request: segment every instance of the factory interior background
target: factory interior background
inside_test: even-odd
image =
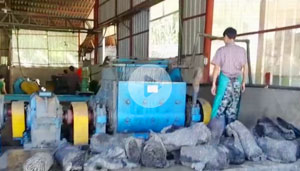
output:
[[[284,129],[271,121],[265,129],[276,128],[282,136],[287,134],[286,129],[296,135],[294,139],[287,139],[288,143],[296,141],[300,136],[300,66],[300,0],[114,0],[0,0],[0,74],[4,77],[7,94],[0,93],[0,170],[30,170],[28,166],[23,166],[36,152],[24,150],[34,146],[34,151],[42,149],[55,141],[53,148],[58,148],[63,136],[70,144],[87,146],[93,143],[100,146],[120,140],[112,138],[111,142],[102,142],[101,138],[92,140],[95,135],[108,133],[112,134],[121,133],[140,134],[132,137],[149,136],[149,131],[159,132],[165,127],[177,124],[183,128],[189,120],[206,125],[210,120],[214,99],[211,91],[213,68],[212,60],[218,49],[224,45],[223,32],[228,26],[237,29],[236,44],[246,49],[249,72],[246,82],[246,90],[241,97],[238,119],[250,132],[258,126],[259,120],[266,117],[272,120],[284,119],[288,126]],[[294,151],[297,156],[294,161],[260,164],[253,164],[249,156],[244,166],[229,165],[223,168],[205,161],[203,167],[196,165],[203,162],[200,158],[198,163],[184,167],[177,163],[168,168],[164,165],[155,167],[149,163],[151,169],[164,168],[172,170],[207,170],[211,169],[220,170],[267,170],[271,168],[276,170],[300,170],[298,150],[300,143]],[[137,82],[141,81],[143,74],[152,77],[161,87],[157,88],[143,79],[143,86],[148,86],[146,90],[158,95],[146,102],[143,98],[149,98]],[[75,73],[81,76],[76,92],[71,92],[66,72],[70,73],[70,65],[75,68]],[[69,170],[62,163],[65,154],[58,154],[50,160],[54,164],[49,167],[45,164],[45,170]],[[88,170],[86,165],[98,163],[104,169],[115,170],[98,161],[94,162],[78,166],[83,170]],[[143,162],[137,170],[149,170]],[[160,72],[153,64],[167,69]],[[91,146],[74,149],[83,151],[87,148],[95,149]],[[166,81],[164,75],[166,71],[171,80]],[[292,154],[288,148],[279,152]],[[179,68],[173,76],[169,70]],[[159,105],[152,107],[144,107],[157,102]],[[204,127],[198,134],[206,135]],[[40,156],[35,160],[49,160]],[[141,70],[137,67],[149,64]],[[201,78],[197,85],[197,73]],[[209,142],[207,136],[203,143]],[[24,145],[28,140],[30,147]],[[186,129],[191,129],[190,123]],[[163,92],[158,91],[162,86]],[[124,170],[125,166],[117,169]],[[132,94],[140,97],[131,97]],[[109,140],[110,136],[103,139]],[[265,154],[268,161],[269,156]]]

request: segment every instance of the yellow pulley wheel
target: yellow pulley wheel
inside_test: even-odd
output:
[[[203,120],[204,124],[208,124],[210,122],[211,116],[212,108],[210,104],[207,100],[201,98],[197,99],[199,100],[202,106],[203,112]]]
[[[89,134],[89,126],[88,109],[87,104],[83,102],[72,102],[73,112],[73,135],[74,145],[83,145],[88,144]]]
[[[21,85],[21,89],[27,94],[32,94],[39,91],[39,86],[36,82],[24,81]]]
[[[22,101],[18,101],[16,102],[12,102],[11,108],[12,112],[11,111],[12,119],[12,134],[13,138],[21,138],[23,137],[23,133],[25,130],[25,119],[24,102]]]

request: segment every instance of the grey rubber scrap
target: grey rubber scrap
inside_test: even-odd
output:
[[[240,122],[236,120],[228,125],[226,129],[230,129],[233,132],[235,132],[239,139],[244,151],[246,158],[247,159],[251,161],[258,161],[265,160],[266,158],[266,157],[261,149],[257,144],[254,137],[248,129]]]
[[[294,142],[297,146],[297,156],[296,154],[298,160],[300,157],[300,138],[296,138],[298,139],[293,140],[293,144]]]
[[[196,123],[190,127],[182,128],[177,129],[170,133],[162,133],[157,135],[161,138],[161,139],[168,152],[176,150],[181,150],[179,149],[183,146],[195,146],[200,144],[204,144],[210,141],[211,137],[211,133],[210,131],[205,124],[201,123]],[[162,132],[166,132],[168,131],[164,131]]]
[[[103,171],[108,169],[109,170],[115,170],[122,169],[126,168],[131,169],[139,167],[139,165],[128,161],[126,158],[109,158],[100,154],[97,154],[88,160],[84,165],[84,171]]]
[[[266,155],[268,159],[275,162],[288,163],[295,162],[297,159],[297,148],[298,150],[297,144],[291,141],[285,140],[278,140],[267,137],[259,137],[258,136],[257,141],[258,144]]]
[[[244,151],[238,138],[232,137],[222,137],[220,143],[221,144],[225,146],[229,151],[229,158],[230,164],[240,164],[244,163],[246,158],[245,155]]]
[[[139,163],[141,159],[142,150],[143,146],[143,140],[131,137],[125,139],[125,150],[127,157],[130,162]]]
[[[204,169],[209,170],[219,170],[227,168],[229,165],[229,161],[228,154],[229,152],[227,148],[221,145],[217,146],[209,145],[200,145],[198,146],[191,146],[183,147],[182,146],[180,154],[181,153],[180,159],[182,164],[186,166],[188,166],[196,170],[200,170]]]
[[[114,170],[123,168],[123,164],[122,164],[121,160],[105,159],[103,156],[99,155],[95,155],[87,161],[84,165],[84,170],[87,171],[94,171],[104,169],[112,169]]]
[[[61,143],[54,154],[55,160],[60,164],[64,171],[78,170],[82,170],[86,157],[86,152],[81,150],[77,147],[70,144],[66,142]]]
[[[53,158],[51,154],[47,152],[39,152],[35,154],[32,157],[27,160],[26,161],[23,165],[23,171],[49,171],[52,166],[54,162]]]
[[[117,147],[124,148],[125,140],[126,138],[130,137],[130,135],[118,134],[113,135],[103,134],[95,134],[91,139],[90,147],[91,151],[91,152],[96,153],[101,153],[105,152],[109,149]]]
[[[277,117],[276,120],[279,126],[288,130],[292,130],[295,134],[296,138],[299,138],[300,136],[300,131],[297,127],[290,123],[284,120],[283,118]]]
[[[189,167],[195,170],[196,171],[202,171],[205,167],[205,163],[201,162],[195,163],[185,162],[181,162],[182,165],[188,167]]]
[[[146,167],[161,168],[168,167],[167,155],[167,151],[159,136],[155,134],[152,134],[150,139],[149,140],[145,142],[142,153],[141,160],[142,165]]]
[[[91,171],[103,170],[107,169],[111,170],[128,169],[139,167],[139,163],[141,156],[142,145],[143,141],[132,137],[128,135],[118,134],[114,135],[102,134],[97,134],[92,137],[90,146],[92,153],[97,154],[90,158],[84,165],[84,170]]]
[[[254,130],[254,135],[259,136],[259,137],[266,136],[275,139],[279,139],[283,140],[284,139],[288,140],[292,140],[296,139],[296,135],[294,131],[292,129],[288,129],[282,126],[275,122],[271,119],[267,117],[262,117],[264,118],[259,119],[256,124]],[[282,120],[278,120],[281,121],[278,123],[283,123]]]

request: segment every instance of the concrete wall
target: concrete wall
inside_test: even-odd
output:
[[[293,90],[275,89],[258,88],[248,87],[243,95],[242,94],[241,109],[239,119],[241,121],[249,128],[253,127],[256,123],[257,119],[262,118],[260,117],[267,116],[273,118],[278,116],[294,124],[300,128],[300,91]],[[212,103],[213,101],[213,97],[210,92],[210,86],[201,87],[199,96],[208,100]]]
[[[34,79],[40,79],[42,87],[46,85],[46,81],[51,81],[51,76],[53,75],[62,74],[64,69],[68,69],[66,68],[60,67],[62,68],[50,68],[45,67],[41,68],[22,68],[22,70],[24,74],[25,77],[28,77]],[[14,82],[17,78],[22,77],[21,71],[20,71],[19,67],[11,67],[10,70],[10,85],[13,85]],[[10,92],[12,92],[12,86],[10,86]]]

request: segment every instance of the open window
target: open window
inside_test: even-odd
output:
[[[149,34],[150,32],[149,41],[149,58],[166,58],[178,56],[178,46],[179,24],[179,0],[166,0],[150,8],[150,27]]]

